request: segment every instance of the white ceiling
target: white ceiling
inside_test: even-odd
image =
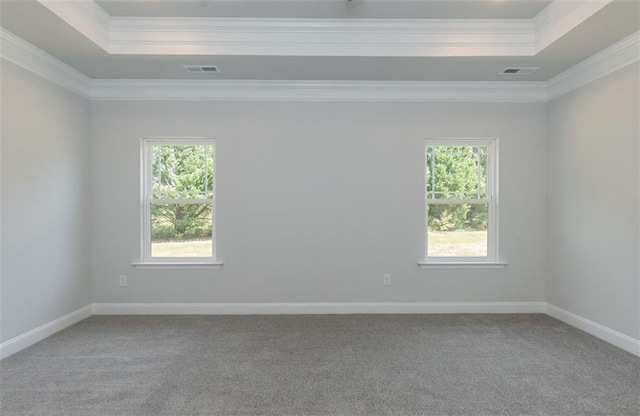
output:
[[[212,55],[110,54],[41,4],[35,0],[0,0],[0,23],[3,27],[56,57],[94,79],[201,79],[336,80],[443,81],[545,81],[640,29],[640,2],[633,0],[615,0],[570,30],[534,56],[432,57],[276,56],[216,54]],[[160,0],[145,0],[118,2],[104,0],[99,3],[108,13],[144,13],[143,17],[171,13],[175,17],[188,16],[199,9],[218,10],[213,17],[257,17],[260,10],[272,17],[290,17],[294,13],[308,13],[295,16],[311,16],[316,19],[326,16],[317,14],[322,7],[329,11],[344,7],[358,9],[359,17],[381,16],[399,18],[411,16],[407,14],[401,15],[402,5],[415,8],[433,6],[431,18],[491,17],[504,19],[519,16],[529,19],[549,2],[517,0],[437,1],[367,0],[356,5],[345,5],[339,0],[243,1],[238,0],[169,2]],[[216,65],[222,70],[220,74],[189,75],[181,66],[186,64]],[[539,71],[530,76],[505,77],[497,73],[508,66],[540,67]],[[398,10],[390,11],[390,4],[398,4]],[[460,7],[466,3],[470,8]],[[334,18],[339,16],[326,14]]]
[[[361,18],[380,19],[403,18],[420,19],[525,19],[532,18],[551,2],[551,0],[354,0],[350,1],[342,0],[184,0],[180,1],[160,0],[99,0],[98,4],[111,16],[148,17],[219,17],[242,18]]]

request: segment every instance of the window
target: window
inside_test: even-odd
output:
[[[497,155],[495,139],[431,139],[426,141],[425,154],[426,259],[426,263],[497,262]]]
[[[215,145],[214,139],[143,139],[143,156],[142,215],[143,219],[142,262],[172,262],[176,263],[203,262],[214,262],[216,250],[215,241]]]

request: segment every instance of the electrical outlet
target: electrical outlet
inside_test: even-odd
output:
[[[119,286],[127,286],[127,276],[125,275],[120,275],[119,278]]]
[[[384,274],[383,277],[383,284],[386,286],[390,286],[391,284],[391,274]]]

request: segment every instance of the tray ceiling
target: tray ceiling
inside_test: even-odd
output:
[[[170,2],[158,0],[82,2],[98,8],[87,14],[74,15],[64,8],[77,2],[24,0],[16,1],[2,0],[1,26],[58,58],[92,78],[137,79],[214,79],[424,81],[545,81],[640,29],[640,4],[634,0],[587,1],[582,8],[562,2],[510,0],[473,1],[475,9],[455,8],[469,1],[400,1],[367,0],[362,4],[349,6],[335,0],[251,1],[190,1]],[[380,13],[391,3],[417,8],[428,5],[439,11],[426,20],[406,19],[399,15],[386,19],[372,19],[371,13]],[[362,19],[337,18],[332,14],[310,13],[307,9],[322,6],[331,11],[337,7],[360,8]],[[509,77],[498,74],[503,69],[510,66],[541,67],[534,75]],[[217,65],[221,72],[217,74],[188,74],[182,65]],[[217,38],[209,36],[225,24],[234,46],[224,49]],[[199,9],[227,11],[202,18],[188,18]],[[270,19],[259,18],[257,4],[269,3]],[[264,37],[275,36],[275,40],[261,43],[252,36],[266,29]],[[339,36],[323,50],[317,45],[327,36]],[[298,9],[307,11],[313,18],[291,18]],[[350,30],[347,45],[339,40],[343,29]],[[169,13],[175,15],[167,19],[154,19],[153,14]],[[473,19],[451,21],[451,16],[472,16]],[[286,52],[286,46],[289,39],[296,40],[295,47]],[[363,45],[369,47],[368,52],[360,52]],[[125,13],[130,17],[116,16]]]

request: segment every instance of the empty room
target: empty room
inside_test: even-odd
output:
[[[542,416],[640,416],[640,0],[0,0],[0,415],[5,416]]]

